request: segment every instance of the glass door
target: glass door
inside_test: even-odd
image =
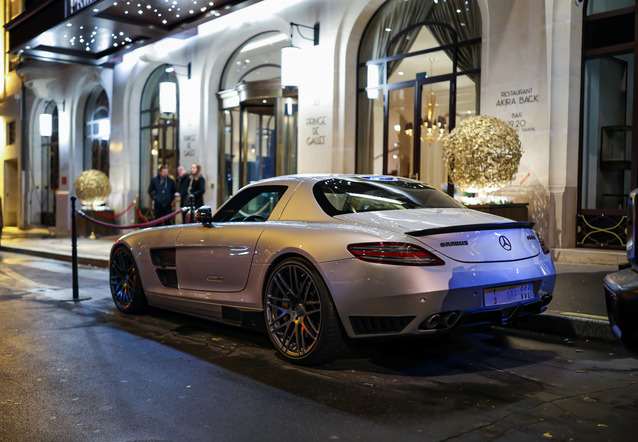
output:
[[[384,162],[387,166],[385,173],[392,175],[406,177],[416,177],[419,172],[419,167],[415,160],[414,137],[415,132],[414,128],[415,116],[415,100],[413,87],[389,90],[388,93],[388,121],[387,140],[386,144],[387,148],[386,157]]]
[[[223,109],[223,143],[220,178],[220,203],[226,200],[244,186],[259,180],[282,175],[297,173],[297,102],[296,91],[282,91],[279,79],[243,83],[234,90],[223,91],[219,93]]]
[[[243,147],[242,152],[245,159],[243,163],[244,170],[245,184],[249,184],[259,180],[275,176],[276,150],[276,123],[275,110],[273,105],[269,106],[249,106],[245,107],[242,115],[244,127],[241,144]]]
[[[450,91],[452,87],[450,80],[434,83],[420,85],[420,130],[418,142],[420,179],[443,191],[447,191],[448,177],[447,168],[443,158],[443,140],[448,132],[450,119],[450,106],[454,105],[450,99]]]
[[[423,80],[418,80],[415,86],[388,90],[388,95],[386,152],[384,162],[387,166],[383,172],[392,175],[419,179],[445,191],[447,183],[447,170],[442,159],[443,139],[448,130],[449,118],[451,81],[440,81],[436,83],[428,83]]]
[[[177,131],[178,127],[172,123],[154,126],[150,131],[151,137],[151,171],[157,174],[158,170],[161,165],[167,165],[171,174],[176,170],[178,165],[177,146]]]
[[[146,219],[152,219],[153,215],[151,198],[147,191],[151,181],[158,173],[159,166],[168,165],[170,176],[176,177],[180,159],[179,146],[179,106],[176,101],[174,109],[163,109],[160,102],[160,83],[175,83],[175,101],[180,97],[175,73],[170,70],[168,66],[161,66],[153,72],[147,81],[142,94],[140,116],[140,177],[139,210]],[[185,167],[189,168],[190,162],[187,162]],[[183,162],[189,159],[182,159]]]
[[[40,211],[41,215],[41,224],[45,226],[56,226],[56,202],[55,195],[58,188],[59,180],[59,155],[58,132],[58,110],[56,104],[50,103],[45,110],[46,113],[51,115],[52,125],[52,130],[51,135],[42,137],[41,163],[42,167],[42,194]]]

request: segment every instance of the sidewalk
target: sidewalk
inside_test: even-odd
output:
[[[72,245],[70,237],[57,238],[50,235],[48,229],[40,229],[20,230],[14,227],[3,227],[0,245],[0,250],[27,254],[70,262],[72,257]],[[108,267],[110,249],[114,242],[120,235],[104,237],[93,240],[85,237],[77,239],[77,247],[78,263],[104,268]]]
[[[603,279],[607,274],[618,270],[618,265],[626,261],[626,254],[621,251],[601,251],[589,249],[557,249],[552,251],[557,272],[557,281],[552,302],[545,313],[531,317],[519,324],[517,328],[537,332],[555,334],[571,338],[614,340],[608,323],[603,286]],[[4,251],[27,254],[66,261],[71,261],[71,238],[52,238],[46,229],[19,230],[14,227],[5,227],[2,232],[0,251]],[[112,245],[119,235],[92,239],[78,237],[77,244],[78,263],[104,268],[108,267],[109,253]]]

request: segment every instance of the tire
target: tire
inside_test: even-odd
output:
[[[137,266],[131,253],[126,247],[120,247],[114,252],[109,264],[110,282],[111,293],[116,306],[121,312],[129,314],[141,313],[146,310],[147,304]]]
[[[264,313],[267,333],[274,346],[287,361],[302,365],[308,365],[327,362],[335,358],[346,348],[343,335],[329,291],[322,278],[310,263],[300,258],[288,258],[277,265],[268,278],[264,295]]]

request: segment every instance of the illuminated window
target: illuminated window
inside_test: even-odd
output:
[[[481,37],[481,16],[476,0],[419,1],[389,0],[374,15],[362,37],[358,60],[358,122],[356,166],[357,172],[387,174],[421,179],[438,188],[448,186],[447,172],[442,156],[442,140],[445,133],[452,129],[462,119],[476,114],[479,106]]]
[[[164,164],[168,166],[170,175],[176,178],[179,159],[178,135],[179,131],[179,89],[177,85],[177,78],[175,72],[170,70],[168,65],[164,65],[153,71],[145,85],[142,94],[141,108],[140,143],[140,188],[139,192],[140,206],[145,213],[151,213],[151,201],[147,191],[150,181],[158,172],[158,167]],[[164,112],[160,108],[160,83],[175,83],[175,96],[177,100],[174,107],[170,110],[175,112]]]
[[[86,105],[84,117],[85,121],[84,148],[84,157],[83,166],[84,170],[94,169],[109,174],[109,147],[110,133],[109,102],[106,93],[102,87],[96,87],[90,94]]]

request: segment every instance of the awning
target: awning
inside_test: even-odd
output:
[[[36,3],[21,15],[5,25],[9,40],[9,54],[25,57],[62,62],[107,66],[127,52],[170,36],[181,38],[196,35],[197,25],[210,21],[261,1],[257,0],[67,0],[44,0]]]

